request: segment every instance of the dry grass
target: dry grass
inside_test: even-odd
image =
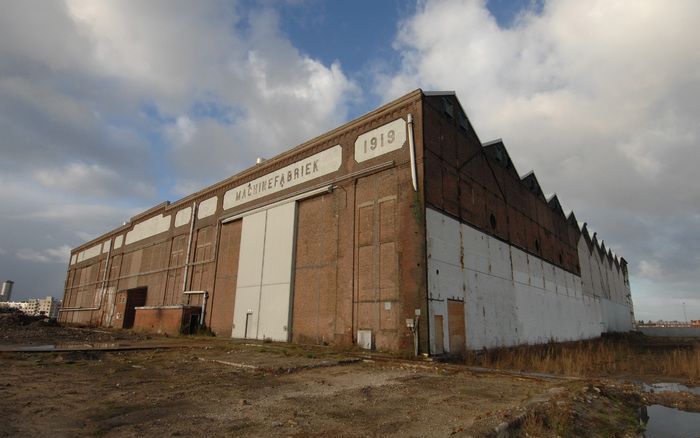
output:
[[[566,396],[562,399],[552,400],[545,404],[540,404],[528,412],[519,426],[515,428],[511,436],[544,438],[549,437],[583,437],[587,438],[600,437],[622,437],[639,436],[643,431],[639,421],[639,408],[642,402],[637,396],[606,388],[603,393],[594,391],[590,385],[587,390],[580,389],[575,392],[580,395],[576,397]]]
[[[607,338],[585,341],[562,343],[551,342],[543,345],[525,346],[495,349],[468,353],[465,359],[467,364],[484,367],[587,377],[616,376],[641,376],[654,378],[667,377],[684,380],[690,383],[700,383],[700,342],[685,342],[654,340],[644,337],[634,336]]]

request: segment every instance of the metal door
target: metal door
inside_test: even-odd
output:
[[[239,254],[238,278],[235,298],[232,337],[239,338],[257,338],[257,320],[259,312],[259,303],[265,239],[265,232],[267,211],[263,211],[243,218]]]
[[[466,337],[465,322],[464,301],[448,300],[447,299],[448,317],[449,345],[450,354],[459,354],[464,352],[466,348],[465,335]]]
[[[434,354],[440,354],[444,353],[444,340],[443,319],[443,315],[434,315],[435,333],[435,349]]]
[[[280,341],[289,341],[291,288],[296,215],[296,202],[289,203],[250,215],[243,218],[239,259],[238,279],[234,309],[232,336],[239,338],[270,339]]]

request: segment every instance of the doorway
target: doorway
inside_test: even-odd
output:
[[[444,354],[444,340],[443,319],[444,321],[443,315],[434,315],[435,339],[435,350],[434,354]]]
[[[292,296],[292,277],[296,219],[296,202],[291,202],[246,216],[242,219],[238,274],[236,289],[232,334],[233,338],[268,339],[279,341],[289,341],[290,331],[290,304]]]
[[[124,316],[122,328],[128,329],[133,327],[134,324],[136,307],[145,306],[147,297],[147,287],[141,287],[124,291],[124,299],[123,303],[124,307],[123,314]]]
[[[460,354],[464,353],[466,349],[465,334],[465,323],[464,302],[462,301],[447,299],[448,317],[449,347],[450,354]]]

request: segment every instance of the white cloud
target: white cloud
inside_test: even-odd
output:
[[[659,262],[654,260],[650,261],[644,260],[639,261],[638,274],[639,276],[653,280],[659,278],[661,275],[661,267]]]
[[[545,2],[540,14],[526,9],[509,28],[500,28],[483,1],[446,0],[420,2],[416,14],[401,24],[395,45],[403,60],[398,69],[378,78],[376,91],[388,99],[417,88],[456,91],[482,141],[502,137],[520,173],[534,168],[545,192],[557,191],[563,204],[575,211],[577,218],[598,229],[608,245],[631,263],[632,275],[648,279],[646,285],[667,297],[697,296],[700,231],[696,218],[700,210],[700,189],[696,168],[700,158],[700,99],[699,2],[688,0],[665,2],[627,0],[561,1]]]
[[[276,13],[269,9],[258,9],[241,13],[236,2],[135,2],[99,3],[80,0],[71,0],[67,2],[70,20],[90,44],[84,68],[92,74],[106,77],[123,84],[138,101],[152,102],[162,116],[173,121],[161,125],[161,132],[167,143],[166,158],[177,174],[174,185],[182,185],[178,179],[199,181],[203,184],[225,177],[251,164],[256,155],[275,155],[346,120],[348,102],[359,92],[355,83],[348,79],[337,62],[328,66],[299,52],[281,33]],[[209,111],[197,111],[205,106]]]
[[[34,177],[43,187],[55,190],[61,190],[76,196],[109,197],[119,196],[124,197],[129,195],[144,198],[152,198],[155,194],[155,188],[143,181],[137,180],[118,174],[116,170],[97,164],[90,164],[79,162],[74,162],[62,167],[36,170],[32,173]]]
[[[177,118],[174,128],[175,131],[171,133],[172,139],[172,143],[176,146],[189,144],[192,140],[197,131],[197,127],[188,116],[181,116]]]
[[[33,262],[46,263],[62,263],[64,264],[68,262],[71,248],[67,245],[63,245],[56,248],[49,248],[37,250],[26,248],[22,248],[17,251],[16,255],[19,259]]]
[[[251,165],[257,155],[270,157],[347,119],[347,105],[359,91],[337,63],[327,65],[300,52],[283,34],[271,4],[241,6],[237,1],[139,1],[101,2],[66,0],[38,6],[33,2],[7,2],[0,17],[0,201],[5,207],[0,213],[0,246],[25,262],[52,259],[52,253],[35,248],[54,248],[63,244],[76,245],[106,231],[147,207],[162,202],[161,196],[184,195]],[[32,267],[12,257],[13,265],[2,263],[0,275],[12,275],[30,290],[60,289],[63,273],[53,266],[45,266],[43,277]]]
[[[425,2],[417,15],[402,25],[396,44],[404,58],[400,71],[380,82],[388,99],[417,87],[456,90],[483,141],[502,136],[521,169],[535,169],[546,190],[563,192],[573,198],[595,196],[606,187],[616,187],[616,193],[608,194],[606,202],[618,206],[638,201],[638,192],[649,189],[653,195],[671,188],[674,196],[653,196],[646,208],[637,202],[634,207],[652,210],[673,205],[687,184],[687,178],[679,178],[671,157],[681,155],[700,160],[700,149],[694,147],[698,139],[697,100],[700,96],[699,78],[696,73],[700,64],[700,53],[695,47],[700,34],[692,18],[700,15],[700,2],[680,1],[669,4],[650,2],[565,1],[546,3],[541,14],[525,13],[510,30],[499,28],[482,3],[474,1]],[[700,202],[700,190],[691,190],[690,199]],[[591,170],[596,174],[596,181],[591,181]],[[659,178],[667,179],[661,188]],[[687,165],[681,172],[692,172]]]

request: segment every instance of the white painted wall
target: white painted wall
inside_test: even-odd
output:
[[[601,299],[601,306],[603,317],[603,331],[608,332],[623,332],[633,330],[633,316],[628,305],[605,299]]]
[[[187,207],[180,210],[176,213],[174,223],[174,227],[179,227],[184,225],[189,224],[191,215],[191,207]]]
[[[171,217],[170,215],[164,216],[162,214],[150,218],[144,221],[135,224],[133,229],[126,233],[125,243],[126,245],[151,237],[155,235],[170,230]]]
[[[216,211],[217,204],[218,198],[217,196],[213,196],[201,202],[198,207],[197,214],[197,219],[202,219],[213,215]]]
[[[607,257],[601,258],[598,249],[594,246],[590,249],[583,236],[579,239],[578,252],[581,269],[582,286],[584,294],[600,297],[601,326],[604,332],[620,332],[632,330],[634,322],[633,305],[631,300],[629,286],[626,282],[622,269],[617,267],[614,263],[610,263]]]
[[[429,207],[426,214],[427,226],[428,277],[430,340],[431,353],[435,351],[435,315],[443,315],[444,350],[450,352],[447,305],[447,299],[465,301],[465,322],[467,349],[476,349],[523,344],[584,339],[597,337],[605,330],[629,330],[625,324],[629,317],[629,307],[589,293],[585,293],[580,277],[455,220]],[[599,275],[598,290],[603,293]]]
[[[98,244],[94,246],[82,251],[77,254],[77,262],[81,262],[88,259],[95,257],[101,254],[102,244]]]

